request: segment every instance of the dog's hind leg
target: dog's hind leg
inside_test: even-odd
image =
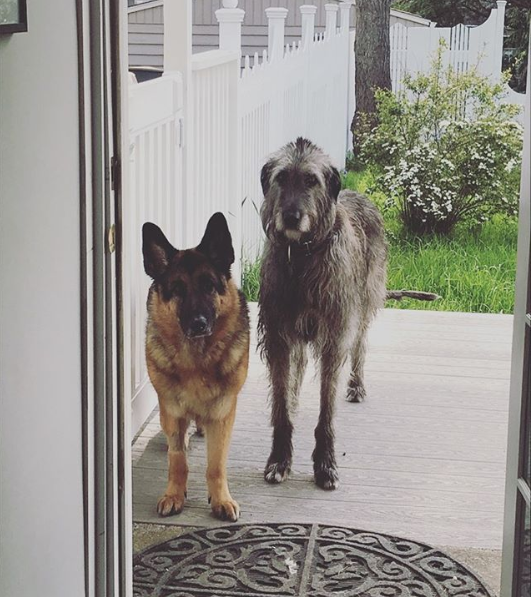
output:
[[[364,367],[367,348],[367,338],[368,326],[362,324],[359,328],[353,345],[351,349],[351,371],[348,383],[347,394],[347,401],[357,403],[364,402],[366,395],[366,391],[364,385]]]
[[[292,400],[293,384],[291,378],[291,364],[292,356],[288,347],[284,341],[275,344],[274,350],[268,350],[269,371],[272,389],[272,409],[271,420],[273,428],[273,439],[271,452],[264,471],[264,479],[270,483],[280,483],[286,479],[291,469],[293,448],[292,441],[293,426],[291,418],[293,409]]]
[[[312,456],[314,464],[314,475],[316,484],[323,489],[332,490],[338,488],[339,480],[335,457],[333,420],[339,375],[345,360],[337,351],[329,350],[321,358],[321,393],[320,412],[318,424],[315,430],[315,448]]]
[[[187,432],[189,421],[184,418],[175,418],[168,414],[161,406],[161,426],[167,438],[168,448],[168,483],[165,493],[158,502],[157,507],[157,511],[160,516],[167,516],[180,513],[182,510],[185,502],[187,487],[188,468],[186,456],[187,442],[188,439]]]

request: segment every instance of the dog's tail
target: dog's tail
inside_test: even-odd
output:
[[[386,300],[395,300],[400,301],[404,298],[408,298],[425,301],[433,301],[437,300],[441,298],[439,295],[432,293],[420,291],[406,290],[388,290],[386,294]]]

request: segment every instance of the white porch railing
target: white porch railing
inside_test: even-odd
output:
[[[169,239],[175,239],[181,236],[184,200],[182,187],[183,169],[182,127],[183,123],[183,82],[179,74],[173,74],[141,84],[131,83],[129,89],[130,162],[129,167],[129,186],[125,201],[123,234],[124,280],[124,337],[125,389],[132,402],[132,435],[136,433],[156,405],[156,395],[148,380],[144,352],[144,345],[146,318],[146,300],[150,283],[143,266],[141,229],[144,222],[153,221],[163,228]]]

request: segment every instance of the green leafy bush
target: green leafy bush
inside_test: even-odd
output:
[[[445,47],[441,45],[434,59],[429,73],[405,77],[402,91],[396,94],[382,90],[376,91],[378,124],[372,130],[367,127],[362,137],[362,160],[375,170],[377,187],[388,197],[388,206],[397,206],[405,229],[414,234],[438,233],[449,234],[458,222],[465,221],[474,225],[482,223],[495,213],[516,213],[518,198],[522,144],[522,127],[512,120],[520,108],[503,102],[504,81],[494,84],[473,69],[463,74],[443,64]]]

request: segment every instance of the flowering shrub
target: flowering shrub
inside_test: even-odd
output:
[[[487,220],[494,212],[516,213],[518,198],[523,129],[511,119],[519,112],[519,107],[501,102],[504,95],[504,83],[493,84],[474,69],[462,74],[443,64],[445,47],[441,44],[429,73],[405,78],[402,91],[396,94],[382,90],[376,91],[378,124],[371,130],[368,126],[362,136],[361,158],[375,169],[377,185],[388,197],[387,206],[397,206],[406,229],[415,234],[451,232],[459,220],[477,224]]]

